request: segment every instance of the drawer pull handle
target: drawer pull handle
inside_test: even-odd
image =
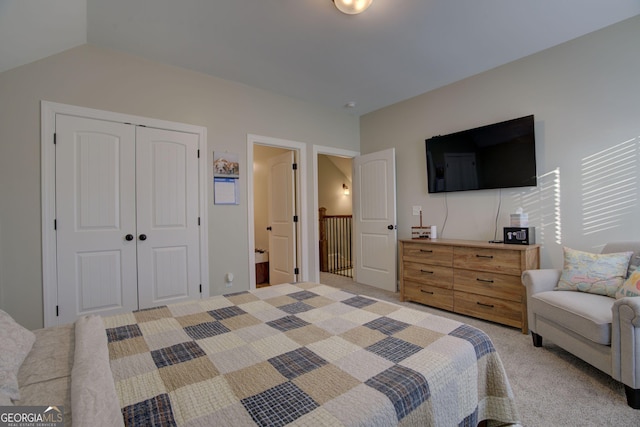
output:
[[[494,305],[490,304],[480,303],[482,302],[477,302],[478,305],[490,308],[494,308]]]
[[[423,273],[430,274],[434,274],[434,272],[432,271],[425,270],[421,269],[420,272]]]
[[[421,289],[420,292],[432,295],[435,293],[431,291],[428,291]]]
[[[483,255],[477,254],[476,257],[481,258],[493,259],[494,257],[491,255]]]
[[[494,280],[492,279],[485,279],[477,278],[476,280],[480,282],[487,283],[494,283]]]
[[[433,250],[430,250],[420,249],[420,252],[425,253],[433,253]]]

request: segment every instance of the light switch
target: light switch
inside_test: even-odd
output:
[[[422,211],[422,206],[413,206],[412,208],[413,212],[413,216],[419,216],[421,211]]]

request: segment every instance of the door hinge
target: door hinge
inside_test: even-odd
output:
[[[197,152],[197,158],[200,158],[200,149],[198,149]]]
[[[57,133],[54,133],[53,137],[53,141],[54,145],[57,144]]]
[[[297,275],[299,274],[299,268],[295,267],[297,268],[294,268],[294,274]]]
[[[297,163],[293,163],[292,165],[292,169],[295,170],[299,169],[298,168],[298,167]]]
[[[59,307],[60,306],[56,305],[56,317],[59,317]]]
[[[298,221],[298,216],[296,215],[294,215],[293,220],[294,223],[297,223]]]
[[[202,225],[201,224],[200,221],[201,221],[200,217],[198,217],[198,226]]]
[[[57,219],[54,219],[54,230],[57,230]]]
[[[202,293],[202,284],[200,284],[199,287],[199,292]]]

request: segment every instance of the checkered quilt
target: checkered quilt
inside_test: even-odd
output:
[[[315,283],[285,284],[104,318],[111,368],[125,423],[130,426],[238,426],[399,425],[476,426],[480,420],[487,419],[509,424],[519,422],[513,395],[500,359],[489,337],[478,329],[434,315]]]

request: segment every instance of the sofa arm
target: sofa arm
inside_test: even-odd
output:
[[[538,293],[546,291],[552,291],[556,286],[561,275],[561,270],[557,269],[540,269],[536,270],[527,270],[522,273],[521,280],[526,289],[527,321],[529,330],[533,332],[537,332],[535,320],[536,320],[536,316],[531,307],[530,309],[532,296]]]
[[[526,288],[528,298],[533,295],[540,292],[553,290],[556,286],[561,275],[561,270],[557,269],[540,269],[536,270],[527,270],[522,273],[521,279],[523,284]]]
[[[613,305],[612,310],[612,333],[611,337],[612,343],[612,377],[621,382],[634,389],[640,389],[640,297],[626,297],[616,301]]]

